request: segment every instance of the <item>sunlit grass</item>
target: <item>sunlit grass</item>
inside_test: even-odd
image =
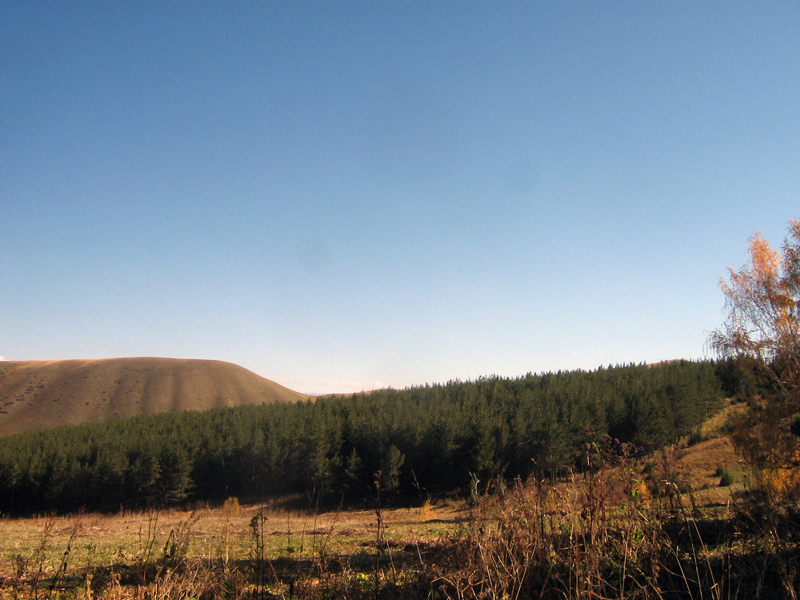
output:
[[[141,512],[124,512],[114,515],[91,514],[68,516],[42,516],[24,519],[0,519],[0,576],[11,578],[23,560],[41,565],[44,574],[51,575],[57,571],[73,532],[77,532],[70,549],[69,562],[73,571],[84,571],[99,567],[123,570],[139,563],[164,559],[177,535],[184,543],[185,558],[209,564],[234,566],[254,559],[254,543],[253,518],[260,514],[264,517],[264,554],[269,561],[313,561],[325,557],[347,556],[366,561],[378,551],[401,556],[405,554],[414,555],[419,547],[455,535],[463,510],[459,507],[427,507],[424,521],[418,518],[419,509],[385,509],[381,511],[383,528],[379,536],[376,512],[371,510],[322,512],[283,510],[252,504],[234,511],[224,508],[200,508],[193,511],[172,510]]]

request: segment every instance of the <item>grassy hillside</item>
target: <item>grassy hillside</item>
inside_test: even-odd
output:
[[[288,402],[309,398],[234,364],[220,361],[158,358],[116,358],[92,360],[17,361],[0,361],[0,435],[50,428],[66,424],[73,424],[173,411],[202,410],[213,408],[265,403]]]
[[[308,401],[145,415],[0,438],[0,512],[26,514],[39,511],[148,506],[223,499],[227,497],[262,498],[298,493],[324,497],[325,502],[360,502],[372,492],[378,471],[382,488],[394,495],[442,494],[484,486],[500,476],[508,480],[531,475],[554,478],[612,456],[655,450],[689,434],[722,406],[723,393],[717,363],[680,361],[655,368],[634,365],[593,371],[559,372],[508,379],[498,377]]]

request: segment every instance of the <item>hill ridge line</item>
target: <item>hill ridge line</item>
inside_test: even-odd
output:
[[[0,435],[80,423],[164,412],[199,410],[241,405],[306,400],[314,397],[290,389],[231,362],[211,359],[152,357],[115,357],[18,361],[0,361]]]

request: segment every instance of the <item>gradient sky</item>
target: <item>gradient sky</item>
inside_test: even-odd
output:
[[[745,262],[747,241],[756,229],[780,246],[788,219],[800,217],[800,5],[796,2],[33,2],[0,2],[0,354],[8,360],[159,356],[229,360],[301,392],[321,393],[535,372],[708,356],[707,331],[722,324],[724,303],[717,280]]]

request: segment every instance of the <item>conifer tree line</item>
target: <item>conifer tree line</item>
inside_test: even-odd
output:
[[[607,435],[645,450],[660,447],[688,433],[721,406],[723,396],[743,393],[749,381],[745,370],[732,361],[680,361],[654,366],[636,365],[529,375],[517,378],[492,377],[337,397],[320,398],[313,401],[166,414],[66,427],[0,438],[0,513],[25,514],[48,511],[111,510],[175,504],[191,501],[219,501],[231,496],[253,501],[296,492],[333,501],[357,502],[374,492],[377,472],[384,494],[440,494],[465,489],[473,477],[485,482],[497,477],[556,476],[570,469],[580,469],[586,448]]]

